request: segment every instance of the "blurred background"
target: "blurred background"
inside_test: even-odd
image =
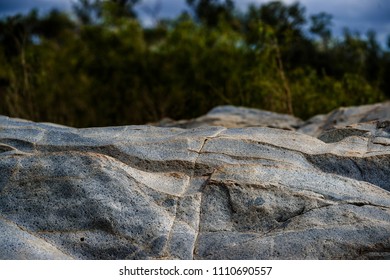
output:
[[[306,119],[316,114],[326,113],[337,107],[374,103],[390,99],[390,0],[366,0],[326,1],[304,0],[300,2],[286,1],[178,0],[169,1],[149,0],[69,0],[49,1],[0,0],[0,114],[32,120],[58,123],[77,127],[140,124],[157,121],[163,118],[186,119],[202,115],[215,106],[225,104],[251,107],[290,114]]]

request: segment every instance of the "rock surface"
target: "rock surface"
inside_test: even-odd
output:
[[[338,127],[342,128],[346,126],[355,124],[359,123],[363,123],[373,121],[381,121],[390,120],[390,101],[387,102],[360,106],[344,107],[336,109],[325,115],[318,115],[313,117],[305,122],[298,130],[300,132],[317,137],[326,131]]]
[[[327,114],[314,116],[305,122],[294,116],[250,108],[230,106],[217,106],[205,115],[191,120],[182,120],[176,121],[169,119],[164,119],[157,123],[153,124],[157,126],[164,127],[195,128],[209,126],[222,126],[228,128],[261,127],[280,128],[280,129],[296,131],[316,137],[320,136],[325,131],[339,127],[341,128],[349,125],[374,121],[381,121],[390,120],[390,101],[387,102],[361,106],[345,107],[336,109]]]
[[[132,126],[77,129],[0,117],[0,258],[5,259],[335,259],[390,259],[390,121],[375,121],[329,130],[317,138],[292,131],[263,127],[231,129],[207,126],[189,129],[146,126]]]
[[[169,119],[165,119],[154,125],[165,127],[193,128],[209,126],[222,126],[228,128],[259,127],[265,127],[278,128],[288,130],[294,130],[303,125],[303,121],[293,116],[256,109],[226,105],[227,106],[219,106],[214,108],[205,115],[194,119],[175,121]]]

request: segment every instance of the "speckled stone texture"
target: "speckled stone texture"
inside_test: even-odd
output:
[[[390,258],[390,121],[375,121],[332,129],[322,133],[319,139],[293,131],[271,128],[228,128],[207,126],[189,129],[146,126],[131,126],[77,129],[55,125],[30,122],[0,116],[0,247],[0,259],[386,259]]]

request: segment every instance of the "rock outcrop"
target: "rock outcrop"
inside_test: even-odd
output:
[[[279,128],[280,129],[296,131],[316,137],[327,131],[338,127],[340,128],[359,123],[363,123],[373,121],[381,121],[390,120],[390,101],[387,102],[361,106],[345,107],[336,109],[327,114],[317,115],[306,121],[304,121],[294,116],[266,111],[252,108],[229,106],[217,106],[205,115],[194,119],[176,121],[169,119],[164,119],[157,123],[152,124],[157,126],[164,127],[195,128],[209,126],[222,126],[228,128],[261,127]]]
[[[219,106],[214,108],[205,115],[191,120],[182,120],[176,121],[168,119],[164,119],[158,123],[154,124],[158,126],[165,127],[193,128],[209,126],[222,126],[228,128],[260,127],[278,128],[288,130],[295,130],[305,124],[301,119],[290,115],[277,113],[268,111],[250,108],[226,105],[224,106]]]
[[[132,126],[78,129],[0,117],[0,258],[5,259],[381,259],[390,257],[390,121],[375,121],[327,130],[318,139],[295,131],[263,127],[232,128],[206,126],[185,129],[170,127]]]
[[[387,102],[360,106],[344,107],[336,109],[325,115],[319,115],[315,116],[308,120],[302,125],[299,127],[298,131],[309,135],[317,137],[326,131],[337,127],[342,128],[351,125],[360,123],[364,123],[372,121],[383,121],[390,120],[390,101]]]

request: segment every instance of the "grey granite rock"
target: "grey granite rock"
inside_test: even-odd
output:
[[[390,101],[385,102],[381,103],[360,106],[344,107],[336,109],[325,115],[318,115],[313,117],[305,122],[298,130],[300,132],[311,135],[317,137],[326,131],[332,129],[336,127],[344,127],[350,125],[359,123],[363,123],[373,121],[381,121],[390,120]]]
[[[277,113],[256,109],[243,107],[229,106],[217,106],[205,115],[191,120],[182,120],[176,121],[169,119],[164,119],[157,123],[151,124],[156,126],[165,127],[192,128],[211,126],[222,126],[228,128],[261,127],[280,128],[280,129],[296,131],[316,137],[318,137],[325,132],[332,129],[345,127],[349,125],[374,121],[381,121],[390,120],[390,101],[386,102],[360,106],[342,107],[334,110],[327,114],[319,115],[314,116],[307,121],[303,121],[296,117],[289,115]]]
[[[294,130],[304,124],[303,121],[296,117],[285,114],[276,113],[268,111],[250,108],[226,105],[224,106],[219,106],[214,108],[205,115],[194,119],[175,121],[168,119],[164,119],[158,123],[153,124],[159,126],[166,127],[194,128],[208,126],[222,126],[228,128],[259,127],[267,127],[278,128],[288,130]]]
[[[0,230],[2,237],[0,240],[0,259],[54,259],[52,260],[61,259],[72,259],[72,257],[63,252],[40,237],[35,235],[19,225],[2,217],[0,219]]]
[[[185,129],[169,127],[135,126],[78,129],[0,117],[0,238],[0,259],[283,259],[371,259],[390,258],[390,128],[387,122],[366,123],[323,134],[319,139],[292,131],[270,128],[244,128],[204,127]]]

